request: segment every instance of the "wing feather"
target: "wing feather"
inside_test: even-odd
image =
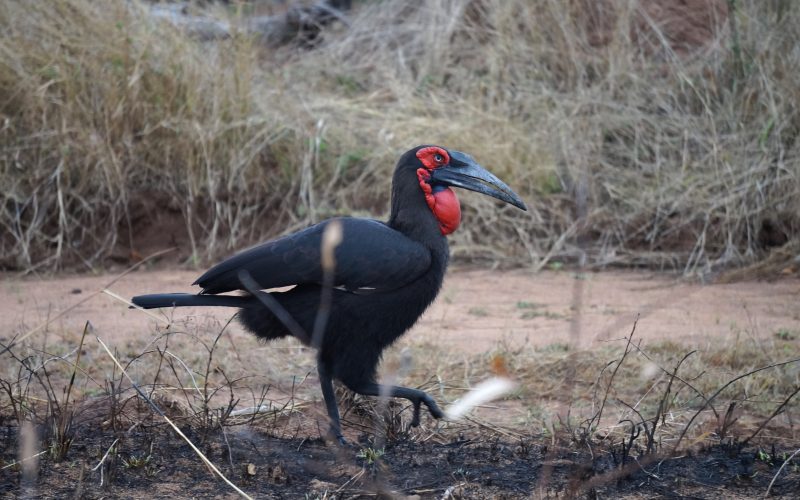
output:
[[[431,256],[427,248],[381,222],[369,219],[353,218],[339,218],[343,231],[342,240],[335,252],[336,263],[334,285],[352,290],[360,288],[373,288],[378,292],[401,287],[415,280],[429,269]],[[324,277],[321,262],[321,249],[322,235],[329,220],[293,234],[255,246],[231,257],[213,267],[197,279],[194,284],[201,286],[204,294],[214,294],[243,289],[238,278],[239,270],[246,270],[263,289],[293,285],[321,283]]]

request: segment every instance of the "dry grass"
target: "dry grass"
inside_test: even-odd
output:
[[[643,345],[635,334],[589,350],[575,350],[566,345],[553,345],[538,349],[527,348],[507,349],[501,343],[493,352],[465,361],[461,359],[442,362],[441,356],[428,365],[421,356],[420,373],[436,373],[436,379],[443,383],[450,398],[495,372],[499,359],[520,385],[501,410],[483,414],[505,430],[524,437],[566,433],[580,446],[618,443],[625,440],[633,429],[643,432],[637,445],[648,442],[647,448],[660,453],[668,453],[687,448],[720,444],[740,446],[744,442],[773,442],[794,443],[797,438],[796,420],[800,409],[800,351],[796,342],[777,336],[771,341],[739,340],[722,344],[692,347],[664,341]]]
[[[137,3],[61,0],[30,5],[4,1],[0,7],[0,115],[0,182],[4,187],[0,209],[0,264],[7,269],[51,269],[80,262],[93,269],[116,247],[132,248],[133,235],[151,223],[156,209],[180,213],[192,242],[192,262],[206,261],[260,239],[336,213],[386,214],[389,172],[400,152],[421,142],[440,143],[470,152],[521,192],[532,210],[519,214],[482,197],[466,194],[465,226],[453,238],[454,255],[542,266],[552,259],[572,260],[586,248],[591,264],[647,265],[704,274],[726,266],[753,263],[768,255],[759,237],[766,221],[796,242],[800,195],[797,138],[800,128],[798,77],[800,10],[788,1],[737,0],[733,18],[719,20],[717,37],[694,52],[676,54],[657,26],[642,28],[643,11],[633,2],[618,2],[602,45],[581,2],[469,0],[358,3],[350,29],[334,29],[315,50],[268,50],[243,37],[210,43],[193,40],[149,19]]]
[[[405,353],[392,348],[382,368],[384,380],[425,388],[445,406],[492,373],[506,372],[520,383],[519,389],[504,400],[479,411],[477,415],[457,422],[436,423],[426,416],[422,428],[409,432],[410,406],[400,401],[381,402],[371,398],[340,397],[347,432],[362,436],[360,454],[381,453],[386,444],[427,445],[465,439],[487,444],[495,438],[524,446],[552,446],[552,452],[607,457],[622,475],[633,456],[645,466],[649,461],[720,446],[736,457],[746,447],[775,451],[796,448],[800,382],[800,351],[796,342],[778,336],[767,342],[749,339],[723,346],[706,346],[697,351],[668,342],[641,346],[635,335],[586,352],[558,345],[536,350],[522,348],[512,351],[499,344],[494,352],[468,358],[427,345],[411,345]],[[162,419],[168,417],[203,451],[218,445],[215,461],[229,473],[237,470],[227,444],[228,435],[260,433],[288,442],[293,438],[312,439],[324,433],[325,416],[315,380],[306,379],[314,370],[313,353],[288,340],[267,345],[272,362],[265,363],[263,349],[247,348],[220,323],[172,323],[151,333],[151,337],[111,348],[139,389],[123,376],[91,332],[47,340],[38,347],[17,345],[4,355],[0,380],[0,418],[10,430],[30,424],[38,431],[37,443],[27,456],[42,452],[49,467],[62,460],[75,460],[84,454],[70,446],[100,431],[115,442],[91,459],[92,472],[87,481],[109,482],[120,468],[141,468],[148,476],[158,474],[158,466],[148,464],[154,432],[169,432]],[[250,407],[269,408],[258,416],[242,410]],[[352,461],[353,450],[343,450],[344,462]]]

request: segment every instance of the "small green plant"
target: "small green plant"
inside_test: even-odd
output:
[[[51,422],[52,436],[48,449],[51,457],[54,461],[60,461],[65,458],[73,441],[72,420],[74,415],[69,408],[63,412],[58,414],[54,414]]]
[[[364,459],[369,466],[373,464],[382,458],[385,453],[384,449],[376,449],[369,447],[361,449],[356,456],[358,458]]]
[[[563,319],[567,317],[562,314],[549,311],[528,310],[522,313],[520,317],[522,319],[532,319],[542,317],[548,319]]]
[[[125,468],[130,469],[139,469],[144,467],[148,465],[152,457],[150,454],[146,454],[139,455],[131,454],[127,460],[124,458],[121,459],[123,464]]]
[[[546,345],[538,350],[541,352],[558,353],[570,351],[570,345],[566,343],[552,343]]]
[[[773,465],[772,455],[769,453],[761,449],[759,449],[756,454],[756,459],[759,461],[769,465]]]
[[[468,310],[468,314],[478,317],[484,317],[488,316],[488,313],[486,309],[481,307],[473,307]]]
[[[789,341],[797,339],[797,331],[792,331],[786,328],[779,328],[773,335],[780,340]]]
[[[555,172],[547,172],[539,181],[539,189],[547,194],[556,194],[561,193],[565,190],[561,180]]]
[[[549,319],[562,319],[566,317],[565,315],[558,313],[554,313],[547,310],[541,310],[544,306],[544,304],[524,301],[518,301],[516,304],[516,308],[522,310],[523,312],[520,317],[522,319],[532,319],[542,317]]]

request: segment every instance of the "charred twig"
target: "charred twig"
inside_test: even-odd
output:
[[[608,382],[606,386],[602,401],[598,410],[588,421],[587,425],[590,429],[600,424],[601,418],[612,386],[617,373],[626,358],[632,349],[632,340],[639,319],[638,314],[630,333],[626,340],[626,345],[623,353],[612,372]]]
[[[800,384],[790,395],[786,397],[782,403],[777,407],[769,417],[762,422],[756,430],[741,443],[742,447],[746,446],[754,437],[760,433],[763,429],[774,417],[778,415],[789,402],[792,399],[800,392]]]
[[[711,402],[725,389],[739,380],[759,372],[769,369],[794,363],[800,361],[800,357],[794,359],[778,363],[774,363],[766,366],[755,369],[735,377],[726,383],[710,396],[702,406],[697,410],[684,427],[673,448],[673,452],[677,451],[680,444],[694,421]]]
[[[252,500],[250,496],[240,489],[225,476],[192,442],[166,415],[138,386],[128,374],[124,367],[119,362],[106,345],[99,337],[95,337],[110,357],[114,363],[122,372],[142,399],[146,401],[154,411],[160,415],[172,428],[193,450],[209,468],[238,493],[243,497]]]
[[[652,420],[652,426],[648,427],[648,422],[636,408],[622,400],[618,400],[618,402],[627,407],[637,415],[641,421],[641,428],[644,430],[646,438],[646,453],[649,454],[655,451],[655,433],[660,415],[658,413]],[[620,422],[628,421],[632,423],[628,418]]]

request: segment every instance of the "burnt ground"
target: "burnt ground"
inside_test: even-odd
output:
[[[723,445],[712,446],[675,456],[648,454],[635,443],[628,455],[620,444],[595,443],[590,449],[562,438],[535,437],[515,439],[484,431],[433,432],[415,430],[391,439],[378,449],[373,434],[363,433],[357,441],[343,448],[316,438],[284,438],[257,426],[227,427],[223,433],[218,428],[204,433],[187,424],[182,430],[228,478],[254,498],[356,498],[360,497],[481,498],[753,498],[763,496],[781,464],[793,450]],[[129,432],[76,427],[74,440],[65,458],[57,463],[47,455],[42,456],[35,481],[25,481],[20,466],[7,467],[0,472],[0,493],[7,498],[23,493],[38,498],[234,498],[238,495],[204,466],[190,447],[165,426],[156,425]],[[800,455],[789,462],[771,488],[771,495],[778,498],[796,498],[800,488]],[[9,464],[15,459],[16,427],[5,425],[2,430],[2,461]]]

